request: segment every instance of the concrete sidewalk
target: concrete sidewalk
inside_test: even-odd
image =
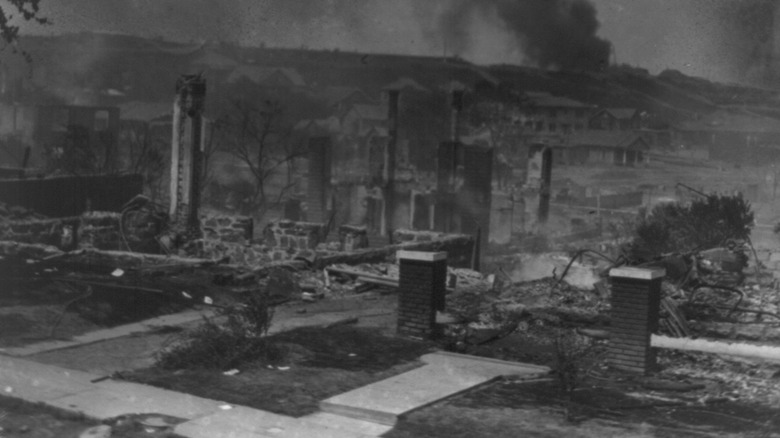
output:
[[[336,396],[320,403],[324,411],[299,418],[295,418],[135,383],[100,379],[99,375],[43,364],[26,359],[0,356],[0,386],[6,395],[80,413],[100,421],[128,414],[160,414],[182,419],[173,432],[189,438],[284,438],[329,437],[358,438],[376,437],[390,430],[400,416],[507,375],[530,379],[548,374],[549,368],[446,353],[434,353],[423,356],[424,367]]]
[[[356,422],[350,419],[328,418],[326,424],[316,416],[298,419],[262,411],[134,383],[106,380],[96,381],[101,376],[38,363],[25,359],[0,356],[0,385],[5,395],[33,402],[38,402],[69,411],[78,412],[95,419],[104,420],[127,414],[161,414],[185,420],[174,428],[174,432],[180,435],[193,438],[289,438],[322,437],[366,438],[378,436],[389,429],[365,422]]]
[[[160,342],[162,338],[141,341],[127,334],[140,327],[136,326],[131,330],[125,327],[100,334],[101,342],[89,337],[85,345],[49,351],[44,348],[34,355],[35,348],[14,352],[32,355],[25,357],[13,357],[0,354],[0,389],[5,395],[81,413],[101,421],[128,414],[159,414],[182,419],[173,432],[189,438],[286,438],[333,437],[354,438],[377,437],[390,430],[400,416],[506,375],[513,375],[531,379],[549,373],[549,368],[448,353],[434,353],[421,357],[426,365],[408,372],[331,398],[320,403],[323,411],[300,418],[295,418],[175,392],[135,383],[105,379],[106,374],[115,369],[127,369],[129,365],[151,365],[149,353],[150,343]],[[270,332],[278,332],[304,326],[325,326],[377,313],[366,305],[353,311],[299,315],[291,311],[278,320]],[[190,321],[196,315],[185,315],[179,322]]]

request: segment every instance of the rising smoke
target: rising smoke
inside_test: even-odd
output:
[[[458,0],[442,15],[440,31],[456,53],[467,53],[482,49],[474,42],[480,40],[473,34],[481,32],[490,33],[486,26],[499,28],[510,36],[509,43],[515,45],[508,50],[519,50],[527,61],[540,67],[585,70],[598,70],[608,65],[611,46],[609,42],[597,36],[599,24],[595,7],[586,0]]]
[[[89,30],[110,31],[188,41],[227,41],[250,45],[301,47],[430,55],[457,55],[481,63],[509,62],[568,69],[599,69],[609,60],[610,44],[596,35],[599,25],[593,5],[586,0],[236,0],[69,0],[61,4],[53,1],[45,4],[58,30]]]

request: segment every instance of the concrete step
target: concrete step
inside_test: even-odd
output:
[[[395,424],[400,416],[497,379],[503,376],[515,376],[531,379],[548,374],[550,370],[546,367],[488,359],[450,353],[432,353],[420,358],[427,364],[422,367],[328,399],[320,402],[320,408],[326,412],[391,426]]]
[[[318,412],[301,418],[299,420],[322,425],[335,429],[360,433],[371,436],[379,436],[391,430],[393,426],[384,425],[373,422],[365,421],[343,416],[325,412]]]
[[[326,424],[271,413],[243,407],[234,407],[231,409],[222,411],[180,424],[174,429],[174,433],[191,438],[309,438],[313,437],[322,438],[371,438],[376,436],[330,426]]]

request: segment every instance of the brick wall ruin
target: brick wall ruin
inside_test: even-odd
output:
[[[120,230],[120,224],[121,214],[109,212],[91,212],[80,215],[80,220],[78,232],[78,243],[79,247],[88,247],[103,250],[126,250]]]
[[[76,217],[71,218],[55,219],[34,219],[34,218],[14,220],[7,220],[0,222],[0,239],[5,240],[23,243],[51,245],[62,249],[73,249],[77,243],[75,234],[79,227],[80,218]]]
[[[426,231],[396,230],[393,235],[394,244],[376,248],[368,248],[367,227],[347,225],[338,228],[338,241],[325,242],[326,228],[324,224],[307,222],[281,221],[269,224],[262,233],[262,239],[253,239],[253,220],[249,217],[206,214],[201,219],[203,237],[189,243],[184,249],[182,255],[213,260],[227,259],[230,264],[256,267],[264,264],[301,258],[311,260],[317,267],[335,263],[359,264],[392,260],[399,249],[426,251],[448,251],[448,265],[460,267],[470,266],[474,245],[473,236]],[[0,241],[51,245],[62,250],[85,248],[109,251],[128,251],[128,243],[135,253],[159,253],[154,233],[142,236],[158,251],[137,250],[140,246],[138,237],[128,230],[123,234],[120,226],[121,214],[112,212],[90,212],[78,216],[54,219],[33,215],[0,219]]]

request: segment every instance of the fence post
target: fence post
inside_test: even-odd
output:
[[[398,317],[397,331],[398,335],[416,338],[430,338],[436,336],[436,310],[444,310],[445,300],[445,287],[447,271],[447,252],[434,252],[406,251],[402,250],[397,253],[400,266]]]

